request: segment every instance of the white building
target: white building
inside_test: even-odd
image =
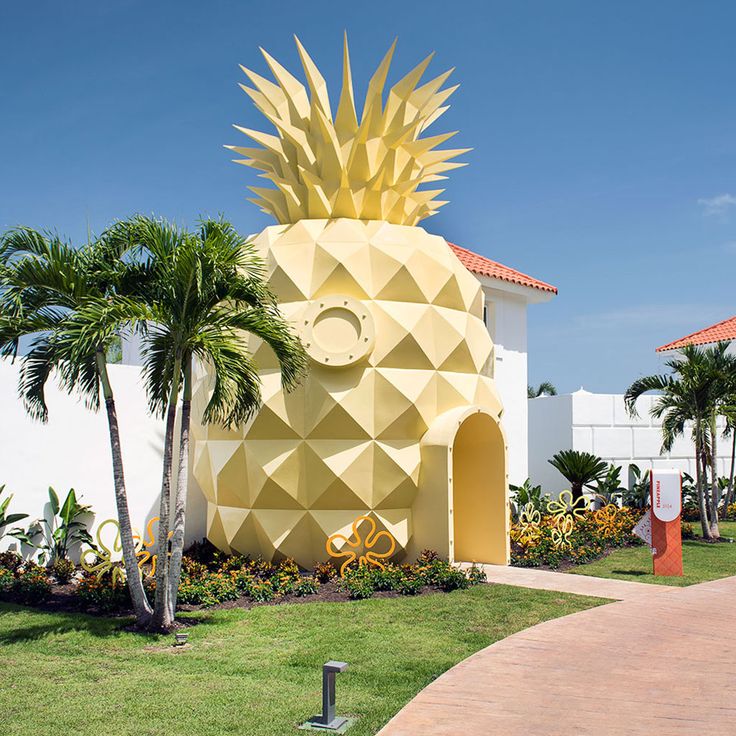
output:
[[[623,468],[621,478],[625,485],[628,480],[628,466],[633,463],[640,468],[678,468],[694,477],[694,447],[689,436],[677,438],[671,452],[660,455],[662,441],[661,421],[650,417],[649,410],[657,396],[644,394],[637,402],[638,417],[629,417],[621,394],[593,394],[582,389],[574,393],[529,400],[529,476],[535,484],[541,484],[546,491],[556,493],[568,487],[567,481],[547,462],[558,450],[569,449],[589,452]],[[722,341],[736,340],[736,316],[657,348],[663,356],[686,345],[707,345]],[[719,476],[730,473],[731,453],[731,440],[721,440],[718,448],[717,459]],[[729,351],[736,353],[736,343],[732,342]]]
[[[515,270],[451,243],[451,247],[462,263],[480,281],[486,299],[485,322],[495,346],[495,361],[494,376],[504,408],[502,423],[508,446],[508,467],[509,483],[519,485],[528,477],[528,404],[527,400],[528,380],[527,355],[527,310],[529,305],[549,301],[558,293],[556,287]]]

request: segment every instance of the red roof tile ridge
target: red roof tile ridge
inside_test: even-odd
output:
[[[557,288],[552,285],[495,261],[448,241],[448,244],[461,262],[468,270],[476,274],[498,279],[523,286],[557,294]]]
[[[656,348],[656,352],[662,352],[677,349],[686,345],[700,345],[724,341],[728,341],[736,339],[736,315],[715,324],[689,334],[676,340]]]

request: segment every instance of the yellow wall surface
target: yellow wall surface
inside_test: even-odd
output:
[[[282,392],[277,361],[269,348],[253,339],[250,347],[263,374],[263,407],[249,424],[235,431],[199,426],[193,428],[194,474],[208,500],[208,537],[221,549],[271,558],[290,555],[307,568],[326,557],[324,541],[335,532],[349,533],[353,519],[367,513],[396,538],[400,557],[415,540],[439,550],[449,544],[448,510],[433,507],[421,489],[422,439],[438,417],[455,408],[479,407],[497,423],[502,409],[491,375],[493,347],[482,319],[483,296],[477,280],[461,265],[444,240],[421,229],[378,221],[336,220],[303,220],[293,225],[268,227],[254,242],[268,263],[269,280],[283,310],[300,332],[312,362],[303,386],[288,394]],[[488,493],[506,497],[505,469],[489,475]],[[194,394],[194,416],[204,406],[210,379],[204,372]]]

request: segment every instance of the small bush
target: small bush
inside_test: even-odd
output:
[[[450,569],[445,571],[441,576],[437,584],[443,591],[447,592],[460,589],[467,589],[470,585],[470,581],[463,571],[450,566]]]
[[[487,576],[482,567],[477,565],[473,563],[470,568],[467,572],[467,577],[470,585],[473,586],[487,582]]]
[[[70,581],[74,575],[76,568],[73,562],[66,558],[62,558],[58,557],[49,566],[48,570],[53,576],[58,584],[64,585]]]
[[[351,599],[366,599],[371,597],[375,591],[372,579],[372,572],[366,567],[357,567],[359,568],[347,569],[341,581],[341,586],[347,593]]]
[[[15,582],[15,577],[12,571],[4,567],[0,567],[0,594],[4,595],[11,591]]]
[[[337,577],[337,571],[334,565],[328,561],[329,562],[317,563],[314,568],[314,575],[317,581],[322,584],[327,583]]]
[[[256,602],[266,602],[272,600],[276,597],[277,592],[273,584],[270,580],[255,580],[248,591],[248,595]]]
[[[17,572],[13,585],[13,592],[21,602],[30,605],[34,605],[42,602],[50,595],[51,589],[51,583],[45,568],[30,562],[26,562]]]
[[[16,552],[10,551],[6,551],[4,552],[0,552],[0,567],[10,571],[11,573],[15,573],[19,569],[23,562],[21,555]]]
[[[415,595],[419,593],[423,587],[421,579],[415,576],[402,574],[396,582],[394,589],[402,595]]]
[[[130,605],[129,591],[125,582],[117,579],[113,582],[112,572],[107,572],[98,578],[97,574],[85,571],[76,586],[75,592],[82,608],[93,608],[105,612],[113,612],[125,609]]]
[[[686,522],[681,522],[681,535],[682,539],[687,540],[695,539],[696,537],[692,523]]]
[[[294,594],[301,597],[317,594],[320,584],[313,575],[308,577],[302,577],[300,581],[294,586]]]

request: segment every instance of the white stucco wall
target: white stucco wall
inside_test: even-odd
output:
[[[6,493],[15,493],[9,511],[29,513],[31,520],[43,515],[48,498],[48,487],[52,485],[63,500],[69,488],[74,487],[81,502],[91,504],[94,513],[93,532],[98,522],[117,517],[114,497],[108,428],[104,409],[97,413],[88,410],[76,398],[66,395],[50,381],[47,391],[49,421],[45,425],[30,419],[17,395],[18,367],[0,359],[0,484],[6,484]],[[148,414],[144,393],[140,383],[140,369],[134,366],[112,365],[109,372],[116,396],[131,518],[134,525],[144,532],[146,521],[158,515],[164,423]],[[188,540],[201,539],[205,532],[205,512],[201,495],[196,488],[191,490],[187,532]],[[6,548],[17,544],[12,538],[6,537],[1,544]]]
[[[508,446],[508,469],[509,483],[521,484],[528,475],[527,399],[527,301],[523,296],[484,286],[484,293],[486,300],[486,323],[495,345],[495,379],[504,408],[502,423]]]
[[[688,436],[677,439],[671,452],[664,455],[659,454],[661,443],[661,422],[649,416],[649,409],[656,397],[651,395],[641,396],[637,405],[639,417],[631,418],[626,411],[622,394],[599,394],[580,391],[570,394],[529,399],[529,475],[533,482],[542,485],[545,490],[555,493],[565,489],[569,484],[547,461],[558,450],[569,449],[591,452],[607,461],[623,467],[621,478],[625,485],[628,481],[628,466],[633,462],[641,468],[678,468],[694,476],[694,448]],[[718,473],[726,475],[730,464],[730,441],[721,441],[718,450]]]

